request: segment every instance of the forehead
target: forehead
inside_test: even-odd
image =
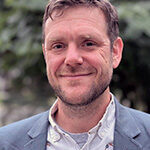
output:
[[[96,14],[96,16],[98,15],[102,13],[103,13],[101,9],[95,6],[82,6],[78,5],[80,6],[75,6],[69,7],[65,9],[63,9],[57,10],[57,9],[54,11],[53,12],[51,15],[53,19],[55,19],[60,17],[64,18],[62,17],[66,17],[66,15],[69,17],[74,17],[72,16],[74,15],[69,12],[73,12],[74,14],[75,15],[81,17],[81,16],[94,17],[94,19]],[[86,12],[88,11],[88,15],[85,14],[87,14]],[[90,16],[89,15],[90,13]]]
[[[100,32],[105,31],[105,33],[107,29],[107,25],[105,17],[102,11],[99,9],[95,7],[87,7],[83,6],[79,7],[79,6],[77,7],[69,8],[65,10],[64,10],[62,14],[58,11],[53,12],[52,16],[53,20],[49,17],[45,25],[45,34],[49,33],[53,33],[54,34],[57,32],[67,32],[64,29],[68,28],[68,31],[70,31],[76,30],[78,33],[78,30],[83,30],[83,32],[89,29],[89,31],[92,30],[96,30]]]

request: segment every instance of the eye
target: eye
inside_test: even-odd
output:
[[[84,41],[82,45],[82,47],[89,47],[89,48],[97,45],[96,44],[96,43],[92,41]]]
[[[55,50],[60,50],[65,48],[65,44],[61,43],[56,43],[52,45],[52,49]]]

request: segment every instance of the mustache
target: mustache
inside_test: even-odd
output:
[[[89,74],[97,72],[96,71],[96,69],[94,67],[90,66],[78,66],[74,67],[70,66],[63,66],[65,67],[61,67],[57,72],[57,75],[61,75],[76,74]]]

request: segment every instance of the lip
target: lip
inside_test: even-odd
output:
[[[60,75],[60,77],[70,79],[78,79],[79,78],[91,76],[93,73],[87,73],[85,74],[68,74]]]

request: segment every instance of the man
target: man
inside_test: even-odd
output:
[[[118,18],[116,10],[108,1],[104,0],[51,0],[46,8],[43,23],[43,41],[42,46],[46,64],[48,80],[58,96],[57,100],[49,111],[1,128],[0,131],[0,150],[77,150],[150,150],[150,144],[149,140],[150,136],[150,117],[149,115],[120,105],[114,96],[110,92],[109,86],[113,73],[113,69],[117,68],[121,60],[122,54],[123,44],[122,40],[119,36],[118,22]]]

